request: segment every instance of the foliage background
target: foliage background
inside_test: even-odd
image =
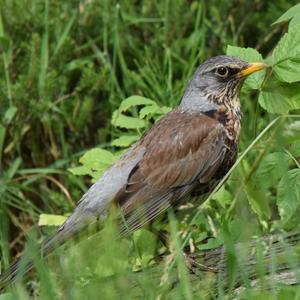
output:
[[[270,25],[298,1],[199,1],[177,0],[153,1],[102,1],[0,0],[0,69],[2,75],[0,79],[0,228],[1,268],[6,268],[10,260],[20,254],[24,247],[25,236],[38,230],[38,238],[47,235],[53,228],[36,226],[41,214],[63,215],[70,213],[91,182],[90,177],[79,177],[73,174],[89,174],[97,178],[104,167],[101,163],[92,167],[95,155],[83,162],[87,170],[75,168],[71,173],[68,168],[78,167],[78,160],[88,149],[98,147],[112,151],[111,161],[126,146],[171,107],[178,103],[186,85],[197,65],[210,56],[237,51],[237,55],[249,55],[226,45],[254,48],[265,57],[269,57],[288,26],[286,22]],[[234,171],[227,183],[200,213],[196,221],[192,222],[192,236],[199,249],[212,247],[223,242],[228,232],[234,241],[246,239],[251,236],[279,230],[296,229],[300,200],[299,165],[298,124],[286,117],[253,148]],[[283,78],[277,75],[264,86],[265,97],[271,95],[280,78],[280,91],[274,91],[279,98],[274,106],[264,98],[257,101],[258,91],[248,91],[254,86],[250,81],[242,93],[242,104],[244,116],[241,147],[242,152],[275,117],[274,113],[286,113],[291,109],[299,109],[299,80],[293,77]],[[120,257],[129,251],[134,259],[130,268],[147,267],[154,255],[166,251],[161,245],[157,244],[150,231],[143,230],[128,240]],[[130,126],[118,126],[112,116],[124,99],[134,94],[154,100],[157,106],[141,114],[140,106],[132,105],[124,115],[143,120]],[[53,291],[47,296],[42,287],[38,289],[41,297],[63,295],[70,298],[72,276],[62,283],[56,278],[44,277],[45,291]],[[80,298],[80,291],[92,275],[82,267],[77,279],[76,297]],[[114,290],[122,290],[122,283],[113,282],[103,288],[108,297],[114,298]],[[177,229],[185,239],[191,222],[181,222]],[[188,283],[184,283],[177,294],[189,298]],[[109,250],[98,260],[103,278],[103,260],[109,259]],[[287,107],[281,107],[280,97],[294,99]],[[150,287],[156,285],[148,280],[140,285]],[[25,292],[22,288],[18,295],[25,298]],[[149,239],[156,246],[144,245]],[[282,133],[290,132],[288,141]],[[289,68],[299,66],[299,60]],[[132,250],[132,240],[138,246]],[[45,224],[53,222],[46,217]],[[37,280],[33,273],[33,283]],[[168,225],[165,229],[172,232]]]

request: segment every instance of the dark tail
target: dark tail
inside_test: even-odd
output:
[[[21,261],[21,259],[12,264],[5,272],[4,272],[0,274],[0,292],[2,287],[3,288],[13,283],[16,279],[18,274],[21,273],[25,274],[26,273],[30,271],[33,267],[33,263],[32,261],[25,263],[25,266]]]
[[[49,255],[53,250],[66,242],[70,238],[77,234],[79,228],[70,223],[66,222],[63,226],[59,228],[55,235],[42,243],[40,247],[41,256],[45,257]],[[15,282],[18,277],[21,277],[31,270],[34,266],[34,261],[25,261],[22,257],[13,264],[4,272],[0,274],[0,290],[5,287]]]

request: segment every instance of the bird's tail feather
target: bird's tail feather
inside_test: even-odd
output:
[[[79,229],[75,224],[71,224],[66,222],[53,236],[43,242],[40,246],[40,252],[43,257],[48,256],[53,250],[66,242],[70,238],[75,236]],[[10,266],[7,270],[0,274],[0,289],[15,282],[17,278],[22,276],[31,270],[34,266],[34,260],[26,261],[22,257]]]

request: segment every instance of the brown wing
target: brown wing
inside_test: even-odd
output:
[[[198,113],[184,113],[178,109],[170,113],[148,132],[137,146],[143,146],[146,150],[144,156],[132,171],[128,178],[127,184],[117,195],[116,200],[120,205],[123,211],[128,229],[133,230],[142,225],[170,207],[171,203],[180,199],[190,192],[199,181],[203,183],[209,181],[223,162],[224,155],[226,150],[225,143],[226,136],[224,127],[217,120]]]

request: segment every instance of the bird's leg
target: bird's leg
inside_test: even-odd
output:
[[[169,249],[169,244],[170,242],[169,237],[166,231],[162,230],[158,231],[157,234],[158,238],[164,246],[168,249]]]
[[[182,252],[185,262],[186,265],[190,273],[195,274],[200,271],[211,272],[217,273],[218,269],[205,266],[205,265],[197,261],[197,259],[198,255],[193,253],[190,251],[191,247],[187,246]],[[170,245],[169,246],[170,242],[169,237],[166,231],[161,230],[157,232],[157,234],[158,238],[164,246],[168,249],[169,249]]]
[[[216,268],[212,268],[200,263],[200,262],[197,261],[197,258],[199,255],[192,253],[184,249],[183,254],[186,264],[187,267],[192,274],[195,274],[200,271],[217,273],[218,271],[218,269]]]
[[[189,245],[182,250],[182,254],[184,258],[186,266],[191,274],[195,274],[200,271],[217,273],[218,269],[217,268],[213,268],[206,266],[198,261],[197,262],[197,258],[199,258],[199,254],[194,253],[191,251],[192,247],[193,246]],[[153,233],[157,235],[158,239],[166,248],[168,251],[170,248],[170,241],[169,236],[167,232],[163,230],[155,230],[152,226],[151,230]]]

